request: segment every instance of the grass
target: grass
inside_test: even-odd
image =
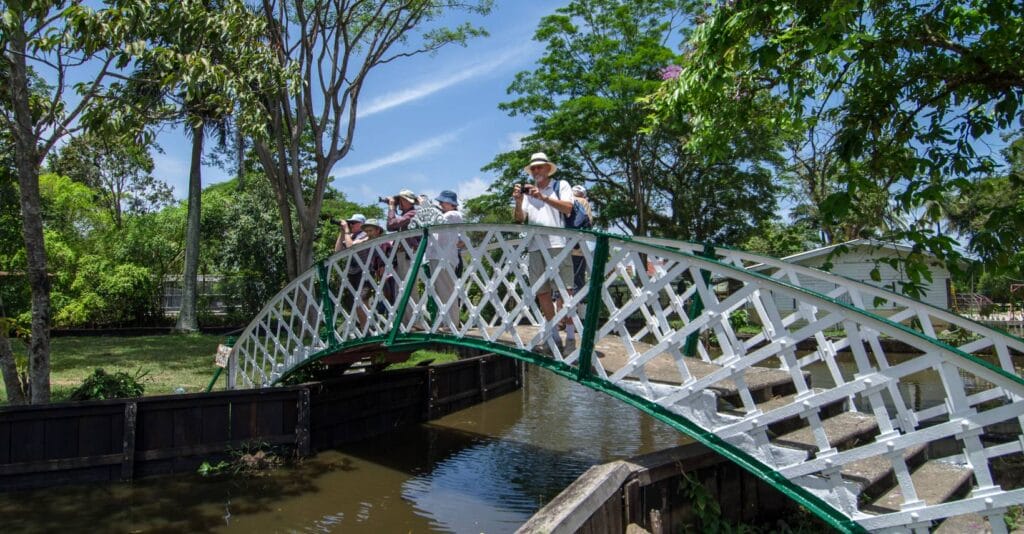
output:
[[[416,366],[428,360],[433,360],[429,365],[434,365],[456,361],[460,358],[457,354],[449,352],[440,352],[423,349],[412,353],[410,357],[407,361],[390,365],[387,369],[402,369]]]
[[[130,337],[56,337],[51,340],[51,389],[54,402],[64,400],[98,367],[112,373],[122,370],[133,376],[139,369],[147,373],[143,380],[146,396],[172,393],[180,387],[191,393],[205,390],[214,372],[214,356],[218,344],[224,342],[224,337],[216,335],[191,334]],[[17,343],[14,348],[20,363],[24,363],[25,346]],[[0,386],[0,402],[6,402],[6,389]]]
[[[89,374],[99,367],[111,374],[121,370],[133,376],[139,369],[147,373],[143,379],[146,396],[174,393],[179,387],[190,393],[204,391],[215,371],[214,356],[218,344],[224,342],[224,336],[199,334],[128,337],[59,337],[51,339],[51,389],[53,402],[65,401]],[[427,360],[433,360],[432,365],[459,360],[458,354],[421,350],[413,353],[408,361],[391,365],[387,369],[397,369],[416,366]],[[26,353],[24,345],[15,342],[14,347],[20,366],[25,362]],[[0,404],[6,403],[6,390],[0,383]],[[223,387],[223,375],[214,389]]]

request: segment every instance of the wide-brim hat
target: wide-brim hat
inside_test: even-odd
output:
[[[369,227],[375,227],[379,229],[382,234],[386,233],[386,229],[381,223],[380,219],[368,219],[363,222],[362,227],[364,231]]]
[[[359,213],[353,215],[346,219],[347,222],[352,223],[366,223],[367,219],[363,214],[357,214]]]
[[[524,168],[525,172],[529,173],[531,167],[541,164],[546,164],[550,167],[549,175],[554,175],[557,171],[557,166],[553,162],[549,160],[545,153],[539,152],[531,155],[529,163]]]
[[[444,190],[433,200],[440,202],[448,203],[458,207],[459,203],[457,195],[455,192],[448,190]]]
[[[417,195],[412,191],[408,189],[403,189],[396,195],[399,197],[404,198],[410,202],[415,203],[418,201]]]

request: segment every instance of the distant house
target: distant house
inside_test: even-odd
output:
[[[221,291],[220,283],[225,277],[218,275],[197,275],[197,298],[200,302],[200,306],[206,311],[217,314],[227,312],[230,307],[228,296]],[[163,284],[162,308],[165,315],[177,315],[181,308],[183,289],[182,275],[169,275],[164,277]]]
[[[831,273],[902,294],[902,283],[909,280],[906,274],[876,260],[890,258],[905,258],[911,251],[911,247],[867,239],[861,239],[807,251],[783,258],[784,261],[813,268],[821,269],[829,261],[829,257],[839,246],[845,246],[848,250],[831,258]],[[949,309],[951,284],[949,271],[936,261],[930,263],[929,267],[932,277],[932,282],[922,281],[926,288],[919,300],[943,309]],[[805,288],[824,294],[830,293],[837,286],[821,280],[809,280],[802,284]],[[780,310],[790,311],[796,309],[795,299],[776,296],[776,302]],[[866,310],[886,314],[893,306],[884,304],[876,308],[872,298],[863,303]],[[871,271],[877,267],[881,278],[877,281],[872,279]],[[849,298],[844,295],[838,299],[849,302]]]

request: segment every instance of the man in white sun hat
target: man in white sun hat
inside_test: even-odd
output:
[[[429,268],[435,294],[438,298],[438,308],[448,307],[446,316],[441,317],[439,330],[456,331],[459,327],[460,304],[456,294],[457,268],[459,262],[461,235],[450,231],[438,231],[430,234],[425,256]],[[442,213],[441,224],[458,224],[464,222],[462,214],[459,210],[458,196],[454,191],[444,190],[434,199],[438,204]]]
[[[514,219],[519,223],[561,228],[565,226],[564,217],[572,212],[573,193],[570,184],[564,180],[552,180],[550,176],[557,172],[557,166],[541,151],[532,155],[524,170],[533,177],[533,183],[516,184],[513,189],[513,198],[515,202]],[[531,284],[544,277],[548,266],[541,251],[545,250],[553,260],[567,244],[565,238],[559,235],[535,236],[528,246],[529,253],[528,266],[529,280]],[[536,298],[542,314],[549,321],[553,319],[555,311],[552,295],[558,288],[555,278],[551,277],[537,291]],[[557,276],[570,293],[573,285],[571,261],[566,260],[557,264]],[[556,328],[553,334],[556,345],[562,347],[561,339]],[[563,301],[570,295],[563,295]]]

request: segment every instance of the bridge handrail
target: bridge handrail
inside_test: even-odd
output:
[[[1012,342],[1014,347],[1024,352],[1024,338],[990,326],[982,322],[962,316],[928,302],[842,275],[795,263],[788,262],[782,259],[725,246],[715,245],[716,254],[737,266],[746,268],[767,267],[793,272],[840,285],[849,285],[874,297],[878,297],[910,307],[919,306],[928,309],[929,313],[950,324],[962,327],[968,330],[983,332],[987,335],[1005,338],[1008,344]],[[636,241],[676,249],[692,254],[698,254],[705,244],[688,241],[677,241],[664,238],[642,237],[631,237]],[[750,262],[745,267],[737,262]]]
[[[531,360],[622,398],[731,456],[770,481],[798,481],[829,504],[806,503],[824,517],[837,510],[868,528],[887,528],[925,520],[992,507],[979,500],[964,499],[954,511],[930,507],[864,518],[830,474],[840,466],[868,457],[890,457],[911,508],[916,494],[905,467],[894,459],[916,443],[954,435],[964,444],[961,457],[974,466],[977,492],[995,494],[986,458],[1022,451],[1024,440],[1012,446],[987,447],[977,438],[987,425],[1023,419],[1024,380],[1003,364],[1017,340],[994,337],[1001,365],[995,365],[960,348],[888,318],[762,272],[749,271],[742,263],[755,255],[722,253],[719,259],[696,254],[693,245],[656,243],[604,233],[519,225],[469,224],[443,226],[392,234],[331,256],[293,281],[263,308],[234,346],[230,384],[234,387],[243,362],[252,373],[242,377],[252,385],[270,385],[287,372],[344,344],[370,338],[382,342],[436,339],[455,344],[481,344],[517,358],[546,349],[549,354]],[[463,305],[475,313],[493,305],[496,320],[472,316],[459,332],[440,333],[441,322],[425,319],[428,301],[436,297],[423,268],[408,273],[425,284],[426,295],[410,298],[414,285],[406,285],[401,302],[379,308],[381,297],[375,294],[372,309],[356,301],[350,310],[339,310],[348,269],[362,252],[380,250],[384,240],[394,243],[386,273],[397,276],[393,263],[400,249],[410,258],[414,252],[409,239],[454,231],[468,240],[472,261],[461,276]],[[537,280],[522,280],[522,255],[530,239],[558,234],[579,247],[590,267],[591,283],[576,295],[563,295],[568,303],[552,321],[541,321],[532,293],[549,281],[555,281],[563,294],[566,286],[548,273]],[[844,451],[831,451],[817,412],[829,403],[846,398],[852,407],[855,398],[869,404],[883,437]],[[756,365],[775,359],[788,371],[799,396],[766,412],[755,408],[744,374]],[[767,425],[796,414],[806,418],[815,432],[819,457],[799,460],[778,453],[767,440]],[[947,400],[943,405],[910,408],[898,387],[908,375],[924,370],[939,373]],[[678,347],[701,331],[714,332],[723,353],[712,358],[698,341],[701,358],[723,367],[700,378],[692,374]],[[700,406],[702,395],[726,381],[735,382],[745,416],[719,417],[714,406]],[[762,332],[750,340],[738,342],[727,318],[733,310],[749,304],[762,320]],[[563,318],[573,320],[583,335],[580,350],[565,351],[544,341],[553,323]],[[626,363],[609,375],[599,359],[590,357],[597,341],[616,337],[626,348]],[[675,387],[647,379],[647,366],[663,353],[675,361],[681,380]],[[881,332],[921,352],[904,363],[890,365],[877,341]],[[837,387],[821,392],[807,388],[804,368],[817,360],[826,363]],[[704,271],[743,285],[719,302],[709,278],[701,281]],[[845,348],[852,350],[859,372],[849,379],[835,367],[835,353]],[[777,293],[801,301],[801,308],[783,317],[771,301]],[[916,306],[928,306],[868,285],[850,284],[852,288]],[[625,320],[639,312],[649,321],[638,333],[627,330]],[[702,299],[706,310],[695,317],[683,312],[683,303]],[[817,348],[810,356],[797,356],[795,343],[813,339]],[[523,339],[516,325],[524,317],[540,329]],[[821,272],[770,259],[781,269],[820,276]],[[836,341],[825,338],[824,331],[839,323],[846,337]],[[627,303],[614,300],[610,289],[615,283],[625,286]],[[665,262],[649,275],[643,261],[652,256]],[[880,402],[883,393],[894,400],[895,419]],[[568,260],[568,249],[553,258],[544,252],[547,265]],[[467,301],[472,287],[486,293],[476,305]],[[588,303],[584,322],[572,310],[585,299]],[[963,373],[979,384],[977,394],[966,390]],[[482,336],[482,340],[461,340],[471,326]],[[945,417],[950,420],[925,429],[921,421]],[[669,326],[666,318],[675,313],[682,319],[682,327]],[[689,276],[689,288],[676,290],[673,281]],[[644,349],[640,338],[653,335],[656,345]],[[371,291],[383,292],[383,281],[370,280]],[[411,303],[413,322],[398,313]],[[331,285],[338,274],[342,285],[335,296]],[[917,315],[935,315],[932,309],[914,308]],[[997,499],[1024,499],[1002,491]],[[426,239],[415,252],[416,261],[421,260]],[[359,310],[374,316],[354,319]],[[343,314],[345,325],[334,323]]]

